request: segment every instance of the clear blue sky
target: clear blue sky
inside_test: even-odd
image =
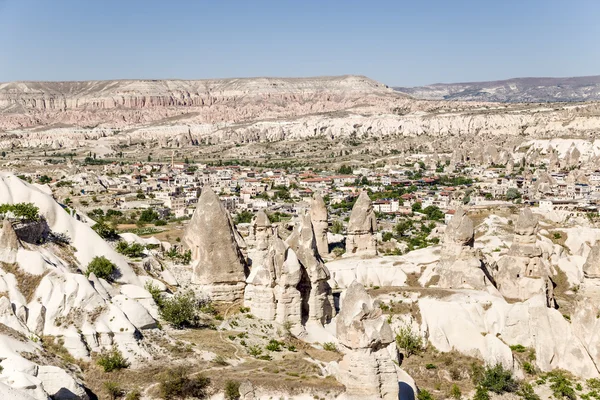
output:
[[[430,83],[487,80],[529,76],[575,76],[600,74],[600,0],[437,0],[387,1],[365,0],[272,0],[215,0],[209,1],[159,0],[0,0],[0,81],[29,80],[86,80],[90,79],[169,78],[193,79],[223,77],[270,76],[301,76],[363,74],[390,85],[410,86]]]

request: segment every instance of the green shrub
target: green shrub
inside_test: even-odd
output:
[[[596,378],[591,378],[586,381],[587,386],[591,389],[593,390],[600,391],[600,379]]]
[[[262,350],[259,346],[255,345],[253,346],[249,346],[248,349],[248,353],[252,356],[256,358],[260,356],[262,354]]]
[[[526,351],[527,348],[519,344],[515,345],[511,345],[510,348],[513,351],[518,353],[522,353]]]
[[[330,342],[326,342],[324,343],[323,344],[323,349],[327,351],[337,352],[338,350],[335,344],[336,343]]]
[[[247,223],[251,222],[254,216],[255,215],[251,212],[246,210],[242,211],[236,215],[235,220],[235,224]]]
[[[240,383],[236,381],[229,380],[227,381],[226,381],[224,393],[225,395],[225,399],[230,400],[236,400],[240,398],[240,394],[239,390],[240,386]]]
[[[534,375],[536,372],[534,365],[529,362],[524,362],[523,364],[523,368],[526,373],[530,375]]]
[[[151,281],[147,281],[144,287],[151,295],[159,310],[163,307],[163,294],[160,290],[157,285],[154,285]]]
[[[197,375],[193,377],[189,377],[187,374],[187,368],[183,366],[179,366],[168,370],[159,377],[160,386],[159,384],[161,397],[165,399],[185,399],[190,397],[194,397],[199,399],[203,399],[207,397],[207,389],[210,383],[210,379],[201,375]]]
[[[473,400],[490,400],[490,397],[487,390],[484,388],[480,386],[477,386],[476,389],[475,396],[474,394]]]
[[[513,379],[511,371],[506,369],[500,364],[497,364],[492,367],[486,367],[480,382],[478,382],[480,386],[489,391],[499,394],[507,392],[515,392],[518,387],[518,383]]]
[[[419,391],[417,396],[417,400],[434,400],[434,397],[426,390],[424,389]]]
[[[103,368],[104,372],[111,372],[115,370],[123,369],[129,367],[129,362],[124,358],[122,354],[118,349],[115,348],[109,351],[103,351],[97,360],[97,364]]]
[[[265,350],[279,352],[282,350],[282,345],[284,344],[274,339],[271,339],[267,345]]]
[[[450,391],[450,397],[451,397],[458,400],[462,397],[462,394],[460,388],[455,384],[454,383]]]
[[[116,266],[109,260],[103,256],[97,256],[92,259],[92,261],[88,264],[86,272],[86,277],[93,273],[99,278],[109,280],[116,269]]]
[[[129,257],[135,258],[139,258],[144,256],[144,252],[145,248],[144,246],[138,243],[133,243],[129,244],[125,241],[121,241],[117,243],[116,250],[118,252]]]
[[[558,399],[562,399],[566,398],[571,400],[575,400],[577,397],[575,391],[573,387],[573,383],[567,376],[564,372],[559,370],[555,370],[546,374],[546,378],[550,381],[550,388],[553,392],[554,396]]]
[[[162,300],[162,305],[159,309],[160,316],[174,327],[180,329],[189,326],[193,326],[197,324],[198,320],[198,303],[193,292],[191,290],[183,293],[178,293],[171,298]]]
[[[397,347],[401,350],[403,350],[406,357],[420,353],[423,349],[423,341],[420,335],[412,330],[410,326],[406,325],[399,329],[399,331],[396,336],[396,341]]]
[[[429,370],[432,369],[436,369],[437,367],[436,365],[429,363],[425,365],[425,368]]]
[[[522,383],[517,393],[523,400],[541,400],[540,398],[535,392],[531,384],[527,383]]]
[[[119,239],[119,236],[114,228],[111,227],[102,221],[100,221],[93,225],[92,228],[99,236],[106,240],[115,240]]]

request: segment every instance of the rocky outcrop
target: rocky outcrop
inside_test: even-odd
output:
[[[341,310],[336,320],[336,334],[339,341],[346,349],[344,357],[339,364],[338,380],[346,386],[346,393],[352,397],[367,399],[398,399],[398,376],[394,359],[398,362],[398,353],[393,344],[395,356],[393,359],[387,347],[394,342],[394,335],[380,308],[367,293],[363,285],[357,282],[353,282],[346,291],[342,300]]]
[[[373,256],[377,255],[377,242],[375,237],[377,230],[377,221],[372,203],[366,191],[362,191],[352,209],[348,225],[346,244],[346,255],[351,256],[356,255]]]
[[[325,256],[329,254],[329,246],[327,237],[328,227],[328,214],[326,205],[321,195],[315,193],[310,206],[310,213],[316,240],[317,248],[321,256]]]
[[[600,278],[600,242],[597,242],[591,249],[585,262],[583,266],[583,270],[585,278],[591,278],[595,279]]]
[[[335,310],[333,300],[331,288],[328,282],[330,276],[329,272],[320,256],[316,246],[316,240],[310,216],[307,212],[299,217],[292,233],[286,241],[287,245],[294,251],[303,270],[301,279],[298,288],[302,296],[302,314],[303,322],[310,320],[317,321],[323,324],[328,323],[335,314]]]
[[[244,241],[236,230],[230,215],[222,204],[219,198],[210,187],[205,186],[199,199],[197,207],[182,237],[192,253],[193,283],[197,285],[215,300],[222,301],[233,301],[241,299],[243,295],[247,273],[247,263],[239,245]]]
[[[446,228],[444,235],[444,240],[437,272],[440,278],[438,282],[438,286],[446,288],[463,288],[483,290],[488,286],[493,284],[490,274],[484,261],[484,258],[480,251],[474,249],[474,229],[472,220],[468,217],[463,208],[459,207]]]
[[[536,245],[537,239],[538,221],[529,208],[525,206],[520,213],[515,226],[513,242],[507,254],[499,259],[497,263],[497,270],[495,277],[498,289],[503,296],[513,299],[526,300],[537,294],[543,293],[547,299],[548,307],[554,306],[553,285],[549,266],[542,256],[542,250]]]
[[[329,322],[334,314],[333,301],[330,288],[328,282],[329,274],[318,254],[315,239],[310,220],[310,216],[306,213],[295,228],[287,243],[281,240],[275,231],[271,238],[267,251],[263,254],[254,249],[250,251],[252,262],[252,269],[248,277],[244,297],[244,304],[258,317],[267,320],[274,320],[282,324],[288,323],[295,327],[305,324],[311,320],[324,324]]]
[[[18,249],[21,245],[19,240],[14,230],[10,221],[4,219],[1,232],[0,233],[0,262],[8,263],[11,264],[16,262],[17,253]]]

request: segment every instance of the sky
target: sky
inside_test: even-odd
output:
[[[0,82],[24,80],[187,79],[269,76],[290,77],[354,74],[365,75],[391,86],[414,86],[442,82],[460,82],[505,79],[515,77],[600,75],[600,0],[411,0],[319,0],[239,0],[0,0]]]

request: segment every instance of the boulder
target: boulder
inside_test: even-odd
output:
[[[37,377],[42,381],[44,390],[50,395],[52,399],[61,400],[88,400],[89,398],[83,386],[64,370],[58,367],[47,365],[49,366],[39,366],[38,368]]]
[[[235,301],[242,298],[247,274],[247,264],[240,245],[243,241],[237,232],[231,217],[222,204],[219,198],[207,185],[203,190],[192,218],[185,231],[183,237],[184,241],[192,251],[193,269],[193,283],[199,285],[201,289],[207,292],[213,300],[222,301]]]

